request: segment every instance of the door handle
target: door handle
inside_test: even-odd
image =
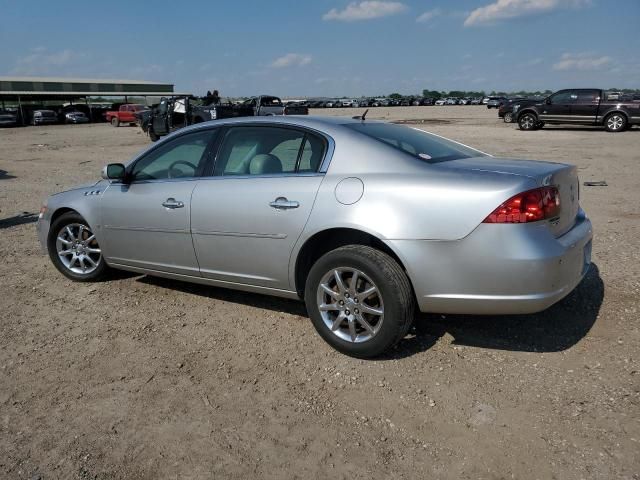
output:
[[[177,201],[173,198],[169,198],[163,202],[162,206],[169,209],[173,209],[182,208],[184,207],[184,203],[180,201]]]
[[[301,205],[296,201],[290,201],[285,197],[278,197],[273,201],[268,204],[273,208],[280,210],[292,209],[297,208]]]

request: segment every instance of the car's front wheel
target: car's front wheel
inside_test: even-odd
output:
[[[410,283],[405,272],[395,260],[385,253],[370,247],[361,245],[347,245],[325,254],[311,268],[306,282],[305,299],[308,312],[316,330],[326,341],[338,351],[357,358],[368,358],[380,355],[401,340],[407,333],[413,321],[415,302]]]
[[[534,114],[530,113],[526,113],[521,115],[518,120],[519,128],[526,131],[535,130],[539,122],[537,118]]]
[[[49,233],[47,246],[49,255],[54,265],[62,274],[75,281],[98,281],[106,276],[108,269],[103,257],[102,252],[95,235],[91,228],[81,215],[75,212],[69,212],[62,215],[52,223]]]
[[[119,119],[116,117],[112,117],[111,122],[112,126],[115,127],[119,127],[120,123]]]

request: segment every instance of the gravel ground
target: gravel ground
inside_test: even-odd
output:
[[[76,284],[61,276],[39,251],[33,223],[43,197],[64,187],[96,178],[103,164],[126,159],[149,143],[137,128],[88,125],[0,129],[0,334],[0,479],[304,478],[635,479],[640,477],[640,377],[638,316],[640,285],[640,188],[640,128],[614,135],[592,128],[551,128],[525,133],[497,120],[495,110],[464,106],[377,108],[369,111],[369,118],[410,119],[423,128],[498,155],[572,162],[579,166],[582,181],[606,180],[609,187],[581,187],[582,203],[594,223],[593,267],[585,280],[570,296],[545,312],[528,316],[492,317],[421,315],[409,336],[387,357],[373,361],[354,360],[334,352],[316,335],[301,303],[129,274],[98,284]],[[316,113],[354,115],[363,109],[333,109]]]

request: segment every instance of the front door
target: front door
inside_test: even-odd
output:
[[[571,90],[562,90],[547,99],[538,118],[543,121],[554,122],[565,122],[571,120],[571,109],[577,98],[576,92]]]
[[[112,183],[105,191],[101,199],[102,233],[103,251],[108,262],[128,266],[188,275],[200,275],[190,233],[191,195],[203,170],[214,134],[214,130],[204,130],[185,134],[163,143],[143,156],[128,168],[128,182]]]
[[[226,133],[216,159],[213,176],[199,181],[192,198],[192,234],[202,276],[221,281],[288,290],[293,288],[289,281],[289,263],[292,250],[302,232],[311,212],[323,175],[318,171],[326,150],[326,140],[305,130],[270,126],[241,126],[230,128]]]

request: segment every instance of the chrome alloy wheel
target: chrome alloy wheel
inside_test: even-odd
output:
[[[528,114],[521,119],[520,124],[523,129],[528,130],[533,129],[533,128],[535,124],[535,120],[533,116]]]
[[[324,323],[334,335],[347,342],[358,343],[364,342],[369,340],[378,333],[384,319],[384,309],[382,297],[377,287],[370,278],[356,268],[335,268],[325,274],[319,284],[317,291],[317,306]]]
[[[624,120],[622,116],[620,115],[615,114],[610,116],[607,120],[607,125],[610,130],[615,131],[620,130],[624,124]]]
[[[102,260],[101,250],[94,235],[88,226],[78,223],[72,223],[64,226],[59,232],[56,239],[56,248],[57,254],[62,264],[69,270],[77,274],[84,275],[89,274],[96,270]]]

